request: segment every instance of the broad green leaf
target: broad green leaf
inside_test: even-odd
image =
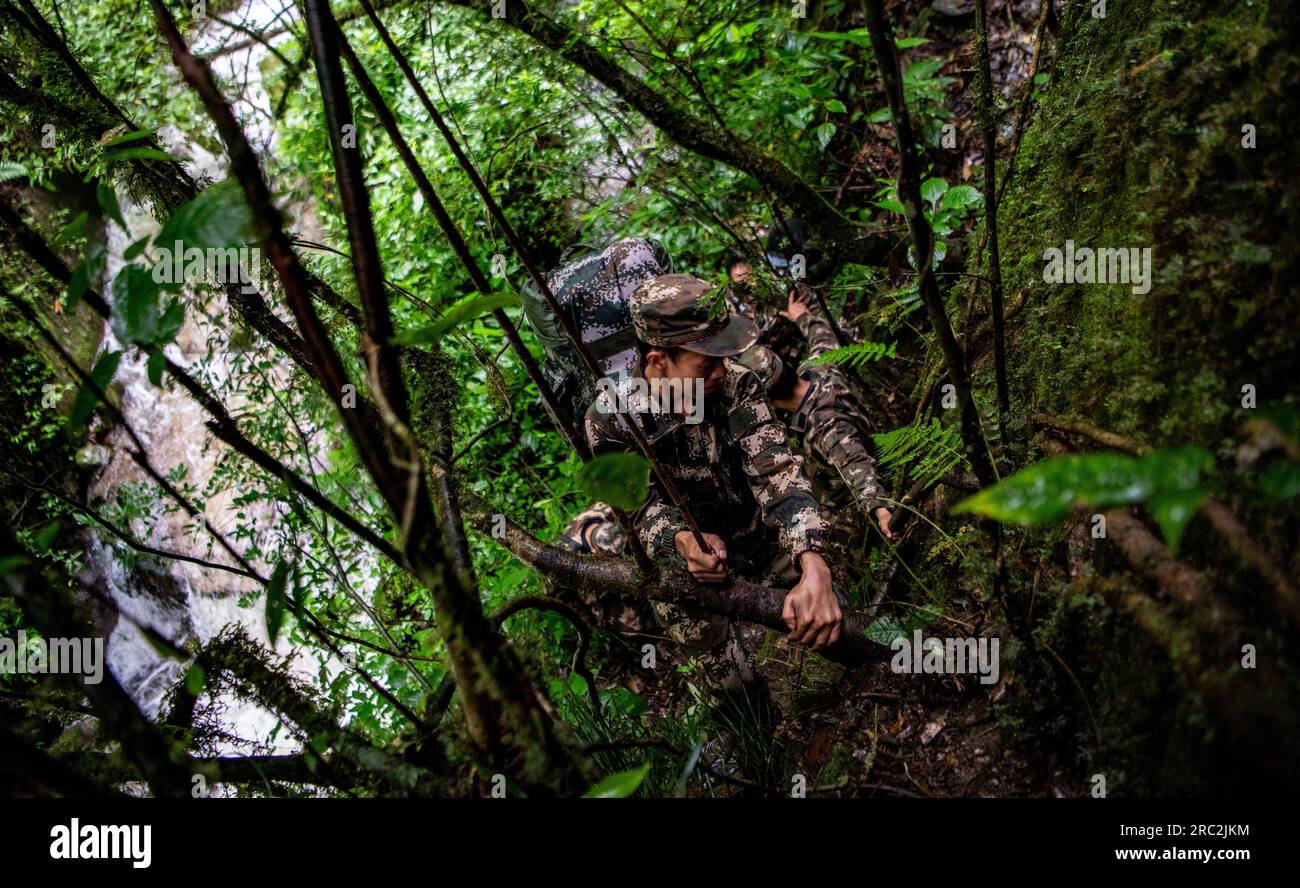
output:
[[[606,777],[586,792],[582,798],[623,798],[628,797],[635,793],[650,771],[650,763],[646,762],[639,768],[627,771],[617,772]]]
[[[74,429],[79,429],[83,426],[98,402],[98,396],[94,388],[87,383],[83,383],[77,393],[69,418],[69,424]],[[101,390],[106,389],[117,369],[121,356],[121,352],[114,351],[101,354],[88,375]]]
[[[940,178],[931,178],[924,181],[921,186],[921,195],[924,200],[934,206],[937,202],[949,189],[948,183],[944,180]]]
[[[97,184],[96,191],[98,201],[105,214],[116,223],[124,231],[128,231],[127,227],[122,215],[115,191],[111,183],[101,179]]]
[[[94,243],[88,248],[84,257],[73,269],[68,284],[66,310],[71,313],[91,286],[103,273],[106,262],[106,250],[104,244]]]
[[[49,522],[43,527],[33,536],[32,541],[33,548],[37,551],[48,553],[51,549],[56,538],[61,528],[61,522],[57,519]]]
[[[846,42],[865,47],[870,47],[869,31],[865,28],[860,28],[845,32],[809,32],[808,36],[819,39],[836,42]]]
[[[1042,461],[1019,472],[957,504],[952,513],[976,513],[1002,522],[1023,523],[1051,522],[1065,517],[1073,506],[1105,508],[1147,501],[1167,540],[1174,546],[1187,520],[1206,495],[1200,484],[1200,474],[1213,466],[1213,455],[1203,448],[1191,447],[1157,451],[1140,458],[1108,453],[1073,454]]]
[[[113,304],[110,319],[110,326],[117,339],[124,344],[137,344],[146,345],[155,342],[159,333],[159,305],[160,287],[154,280],[149,270],[137,265],[132,264],[122,267],[112,285]]]
[[[610,453],[597,456],[583,466],[580,476],[583,489],[595,499],[604,502],[617,509],[632,511],[641,507],[647,497],[650,471],[650,463],[638,453]]]
[[[890,646],[896,638],[909,636],[913,632],[930,624],[942,614],[936,609],[921,608],[910,611],[904,617],[880,617],[873,621],[863,632],[869,640],[885,646]]]
[[[930,42],[927,38],[917,37],[908,37],[904,38],[899,38],[895,41],[897,49],[905,49],[912,48],[923,45]]]
[[[185,679],[187,692],[193,696],[198,696],[204,689],[206,682],[206,674],[204,668],[195,662],[187,671]]]
[[[136,257],[140,255],[148,245],[151,238],[148,235],[135,241],[126,248],[123,253],[123,260],[127,262],[133,261]]]
[[[447,333],[459,325],[499,309],[515,307],[521,303],[519,297],[515,293],[503,292],[484,296],[474,297],[457,303],[451,307],[432,325],[402,331],[395,336],[393,341],[397,344],[406,345],[421,345],[438,343]]]
[[[171,156],[160,150],[144,146],[133,146],[128,148],[112,151],[104,155],[104,160],[108,162],[114,162],[130,160],[154,160],[169,161],[174,160]]]
[[[903,75],[904,84],[911,85],[930,78],[947,64],[947,59],[941,58],[925,59],[913,63]]]
[[[162,227],[154,242],[159,249],[174,250],[177,241],[181,241],[183,248],[218,249],[245,245],[257,240],[251,212],[239,183],[233,179],[227,179],[203,190],[192,200],[177,208]]]
[[[843,102],[838,99],[830,99],[824,102],[824,106],[828,112],[842,114],[848,112]]]
[[[820,149],[824,150],[832,139],[836,130],[836,125],[828,122],[819,125],[813,130]]]
[[[939,205],[940,210],[964,210],[977,206],[982,203],[983,197],[982,193],[974,187],[969,185],[956,185],[944,193]]]
[[[1147,508],[1157,523],[1168,546],[1173,554],[1177,555],[1183,531],[1187,523],[1208,496],[1208,491],[1202,487],[1189,490],[1175,490],[1153,494],[1147,501]]]
[[[150,381],[154,386],[161,386],[162,380],[162,373],[165,366],[165,357],[161,348],[157,346],[153,346],[148,350],[147,370],[147,374]]]
[[[276,566],[266,588],[266,603],[265,616],[270,643],[274,645],[283,624],[286,607],[285,587],[289,572],[288,562],[281,561]]]

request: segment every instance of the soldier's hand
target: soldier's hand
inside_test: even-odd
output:
[[[715,534],[703,533],[705,541],[711,551],[702,550],[691,531],[681,531],[675,535],[675,546],[678,553],[686,562],[689,571],[699,582],[720,582],[725,579],[727,572],[726,560],[727,554],[724,541]]]
[[[881,530],[887,540],[892,541],[897,540],[897,535],[893,533],[890,527],[890,523],[892,519],[892,513],[886,508],[882,507],[875,510],[874,514]]]
[[[790,639],[818,651],[840,638],[842,613],[834,593],[830,569],[823,558],[815,552],[806,552],[801,555],[802,576],[799,583],[786,595],[782,617],[791,630]]]
[[[796,321],[798,318],[809,311],[808,305],[803,299],[803,291],[797,286],[791,288],[788,298],[787,308],[778,313],[783,317],[792,322]]]

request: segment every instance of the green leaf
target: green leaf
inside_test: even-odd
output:
[[[117,339],[124,344],[135,344],[146,345],[154,343],[159,334],[159,303],[160,287],[154,280],[149,270],[141,266],[132,264],[122,267],[112,285],[113,301],[109,325]]]
[[[646,762],[639,768],[627,771],[617,772],[606,777],[586,792],[582,798],[623,798],[628,797],[635,793],[650,771],[650,763]]]
[[[824,102],[824,106],[828,112],[842,114],[848,112],[843,102],[838,99],[829,99]]]
[[[820,149],[824,150],[832,139],[836,130],[836,125],[830,122],[826,122],[817,126],[813,131],[818,143]]]
[[[165,366],[165,355],[160,347],[155,346],[150,348],[148,352],[147,371],[148,377],[151,383],[155,386],[161,386],[162,380],[162,373]]]
[[[105,214],[116,223],[124,231],[128,231],[127,227],[122,215],[115,191],[111,183],[101,179],[97,184],[96,191],[98,201]]]
[[[79,429],[83,426],[98,402],[98,396],[94,388],[84,382],[79,389],[69,417],[69,424],[74,429]],[[101,354],[88,375],[101,390],[106,389],[117,369],[121,356],[121,352],[114,351]]]
[[[1065,517],[1073,506],[1106,508],[1146,501],[1169,542],[1175,547],[1184,525],[1206,494],[1200,483],[1200,474],[1213,466],[1213,455],[1203,448],[1191,447],[1157,451],[1140,458],[1108,453],[1074,454],[1041,461],[970,497],[953,508],[952,513],[976,513],[1000,521],[1026,524],[1054,521]]]
[[[103,147],[108,148],[153,136],[155,130],[147,129],[140,129],[117,136],[104,143]]]
[[[913,63],[903,75],[903,81],[905,85],[913,85],[932,77],[947,64],[947,59],[941,58],[925,59]]]
[[[394,343],[404,345],[421,345],[438,343],[447,333],[459,325],[499,309],[515,307],[520,304],[519,296],[508,291],[484,296],[472,297],[452,305],[433,325],[406,330],[399,333],[393,339]]]
[[[196,663],[187,670],[185,679],[187,692],[193,696],[198,696],[204,689],[206,682],[206,673],[202,666]]]
[[[176,241],[181,241],[183,248],[218,249],[241,246],[254,242],[257,238],[251,212],[239,183],[233,179],[227,179],[203,190],[192,200],[177,208],[162,227],[154,241],[160,249],[174,250]]]
[[[123,260],[127,262],[131,262],[145,250],[151,238],[147,236],[135,241],[126,248],[123,253]]]
[[[173,161],[172,157],[164,152],[154,148],[142,146],[135,146],[111,152],[104,155],[104,159],[107,163],[130,160],[152,160]]]
[[[1288,461],[1280,461],[1269,464],[1260,474],[1258,479],[1261,490],[1266,498],[1272,500],[1283,500],[1292,498],[1300,494],[1300,463]]]
[[[39,552],[46,553],[50,552],[54,542],[61,528],[61,522],[57,519],[49,522],[36,533],[32,539],[32,544],[34,549]]]
[[[640,508],[648,494],[650,463],[638,453],[611,453],[597,456],[582,467],[580,480],[584,490],[595,499],[604,502],[617,509],[632,511]]]
[[[66,310],[70,312],[75,309],[83,296],[90,288],[92,283],[102,275],[106,262],[106,249],[103,244],[95,243],[88,248],[84,257],[73,269],[68,285]]]
[[[919,37],[908,37],[904,38],[899,38],[895,41],[897,49],[905,49],[912,48],[923,45],[930,42],[927,38]]]
[[[938,609],[920,608],[909,611],[905,617],[882,617],[875,619],[863,632],[870,641],[889,647],[897,637],[907,637],[914,631],[929,625],[942,614]]]
[[[836,42],[846,42],[865,47],[870,47],[869,31],[865,28],[860,28],[845,32],[809,32],[808,36],[819,39]]]
[[[948,183],[944,180],[940,178],[931,178],[924,181],[921,186],[921,195],[924,200],[934,206],[937,202],[949,189]]]
[[[1177,555],[1182,534],[1187,524],[1208,495],[1208,490],[1200,488],[1189,490],[1177,490],[1153,494],[1147,501],[1147,508],[1157,523],[1172,554]]]
[[[266,605],[265,616],[270,643],[274,645],[283,624],[286,607],[285,587],[289,572],[289,566],[287,562],[281,561],[276,566],[266,588]]]
[[[982,203],[983,197],[982,193],[974,187],[969,185],[959,185],[953,187],[945,192],[939,205],[940,210],[964,210],[977,206]]]

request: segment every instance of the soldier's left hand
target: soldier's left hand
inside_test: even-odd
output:
[[[814,552],[804,552],[801,557],[802,575],[800,581],[786,596],[782,617],[791,630],[789,638],[818,652],[840,638],[842,613],[834,592],[830,569],[822,557]]]
[[[792,322],[796,321],[798,318],[809,311],[808,305],[804,300],[802,290],[798,287],[792,287],[789,294],[788,299],[787,308],[779,312],[781,316]]]
[[[891,530],[890,525],[892,518],[892,513],[886,508],[882,507],[875,510],[874,514],[880,528],[886,539],[892,542],[897,539],[897,535]]]

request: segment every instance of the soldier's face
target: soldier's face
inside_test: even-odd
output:
[[[654,349],[647,354],[645,372],[646,378],[679,379],[686,384],[693,384],[694,379],[702,379],[705,394],[713,394],[725,374],[724,358],[704,355],[682,349],[677,351],[674,357],[669,357],[667,353]]]

